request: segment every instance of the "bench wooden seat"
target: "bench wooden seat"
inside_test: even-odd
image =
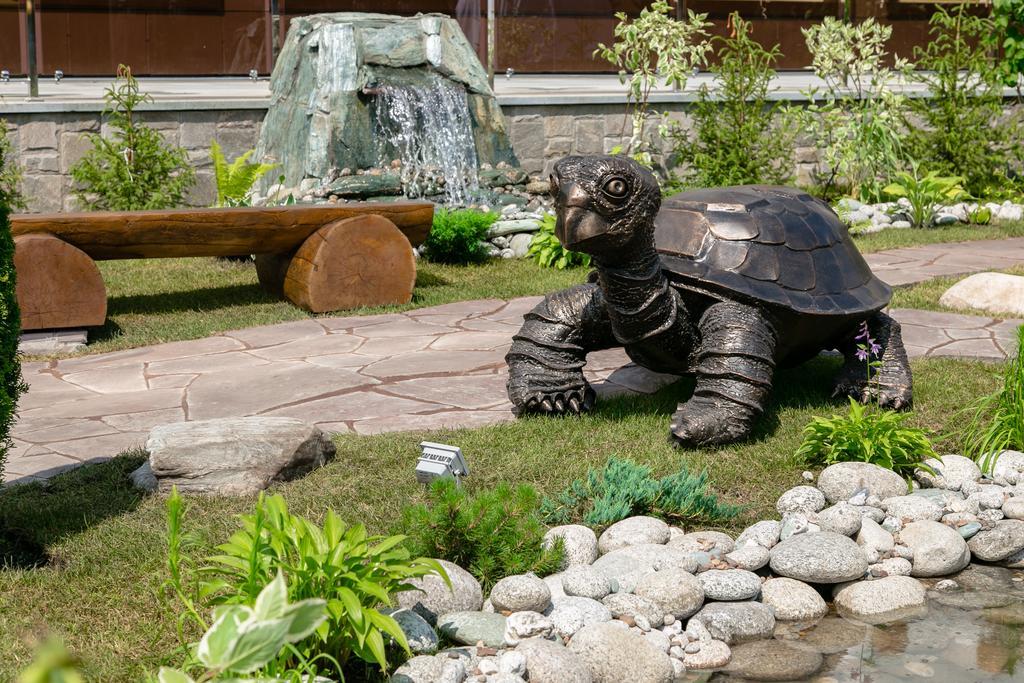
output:
[[[46,215],[22,214],[12,216],[18,296],[24,330],[90,327],[103,324],[106,316],[106,290],[94,260],[256,255],[260,284],[314,313],[410,301],[415,280],[415,261],[412,247],[420,245],[430,232],[434,206],[427,202],[406,202],[276,207],[249,207],[160,211],[71,213]]]

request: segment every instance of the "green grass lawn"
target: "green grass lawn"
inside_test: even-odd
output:
[[[253,265],[205,258],[113,261],[99,263],[109,296],[107,324],[91,333],[87,353],[97,353],[173,341],[200,338],[227,330],[303,319],[310,315],[285,301],[272,298],[259,287]],[[410,309],[472,299],[513,297],[544,294],[586,280],[587,269],[561,271],[543,268],[528,260],[494,260],[478,266],[447,266],[420,261],[414,297],[409,305],[359,309],[338,315],[358,315]],[[956,226],[933,229],[890,230],[855,238],[864,252],[932,243],[1024,236],[1024,223],[993,226]]]
[[[651,397],[606,401],[590,416],[558,420],[534,418],[477,430],[338,437],[338,459],[304,479],[277,487],[295,512],[319,519],[330,506],[348,522],[363,522],[374,532],[387,532],[397,520],[403,504],[424,499],[412,473],[420,440],[428,439],[461,445],[473,470],[466,486],[483,488],[504,481],[532,484],[544,493],[554,493],[614,454],[652,465],[659,476],[683,466],[709,470],[712,490],[726,502],[744,505],[746,511],[727,528],[733,532],[758,519],[776,516],[773,505],[780,492],[800,483],[804,464],[793,459],[802,429],[812,416],[844,410],[842,403],[827,396],[837,359],[818,359],[806,366],[778,374],[774,398],[751,442],[705,451],[674,450],[667,441],[668,418],[677,402],[689,395],[689,383],[680,382]],[[143,460],[132,453],[105,464],[86,467],[54,478],[48,486],[26,485],[0,495],[1,542],[31,554],[33,546],[44,547],[51,560],[40,569],[0,569],[0,680],[7,680],[29,660],[33,645],[49,635],[60,636],[82,660],[88,680],[135,683],[162,663],[179,663],[175,627],[176,605],[159,594],[165,577],[163,496],[143,496],[128,488],[124,477]],[[938,432],[954,424],[954,415],[973,398],[998,386],[1000,365],[935,359],[914,362],[916,407],[910,422]],[[187,524],[206,549],[226,539],[234,526],[233,515],[250,510],[253,499],[190,498]],[[942,452],[956,450],[956,437],[940,437]]]

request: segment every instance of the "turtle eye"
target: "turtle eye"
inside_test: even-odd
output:
[[[613,177],[605,182],[602,189],[606,196],[611,199],[616,201],[620,201],[625,198],[628,193],[628,186],[625,180],[620,177]]]

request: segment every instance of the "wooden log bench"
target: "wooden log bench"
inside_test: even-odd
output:
[[[79,328],[103,325],[107,306],[106,289],[95,260],[256,255],[259,281],[267,290],[282,295],[305,310],[317,313],[367,306],[407,303],[411,298],[416,272],[413,247],[421,244],[430,231],[434,206],[428,202],[407,202],[275,207],[196,209],[161,211],[24,214],[11,216],[17,276],[17,294],[24,330]]]

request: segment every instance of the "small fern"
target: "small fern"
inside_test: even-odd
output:
[[[740,507],[719,503],[716,496],[706,491],[708,476],[705,471],[695,476],[684,466],[674,474],[658,479],[651,477],[651,468],[626,459],[611,457],[602,470],[591,469],[585,478],[576,480],[554,498],[545,498],[541,506],[541,516],[547,524],[564,524],[578,522],[601,528],[634,515],[651,515],[673,522],[716,522],[732,518],[740,511]]]
[[[569,267],[581,266],[585,267],[590,265],[591,259],[590,255],[572,251],[565,249],[555,234],[556,217],[552,214],[547,214],[542,221],[540,230],[533,236],[527,255],[532,258],[540,265],[546,267],[552,267],[563,270]]]
[[[215,140],[211,144],[211,153],[214,169],[217,192],[215,207],[236,206],[245,206],[249,205],[248,195],[256,181],[277,165],[260,163],[247,163],[254,150],[248,150],[229,164],[226,159],[221,148]]]

